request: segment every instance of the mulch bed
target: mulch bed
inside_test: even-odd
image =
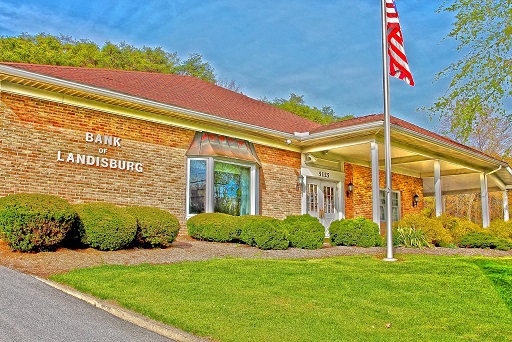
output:
[[[179,236],[172,246],[164,249],[143,249],[137,248],[115,251],[99,251],[91,248],[83,249],[74,249],[60,248],[53,252],[25,253],[11,251],[5,242],[0,240],[0,265],[26,273],[43,277],[47,277],[52,274],[65,272],[78,268],[110,264],[134,265],[144,263],[155,264],[205,260],[213,258],[229,257],[242,258],[319,258],[362,254],[373,255],[382,259],[386,254],[386,249],[382,247],[364,248],[339,246],[335,247],[325,244],[324,248],[316,250],[307,250],[292,248],[285,250],[271,250],[267,251],[241,244],[198,241],[186,236]],[[453,255],[501,257],[512,257],[512,251],[503,251],[486,249],[438,248],[425,248],[421,249],[407,248],[395,248],[395,255],[406,254]]]

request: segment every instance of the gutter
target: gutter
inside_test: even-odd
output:
[[[306,133],[295,133],[298,138],[298,140],[306,142],[307,141],[315,140],[336,135],[342,135],[348,133],[355,133],[359,131],[364,131],[378,129],[382,125],[380,121],[374,122],[357,125],[339,128],[335,129],[312,134]]]

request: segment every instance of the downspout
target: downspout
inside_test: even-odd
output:
[[[501,170],[502,166],[501,164],[498,168],[486,174],[486,175],[490,175],[500,170]]]

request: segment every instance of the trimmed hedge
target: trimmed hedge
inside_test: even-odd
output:
[[[382,246],[383,242],[379,230],[379,226],[374,222],[365,218],[360,217],[355,219],[346,219],[332,222],[329,229],[330,233],[331,244],[335,246],[356,246],[365,247]]]
[[[302,215],[292,215],[288,216],[284,219],[283,223],[289,234],[290,246],[305,249],[317,249],[322,247],[325,235],[325,228],[317,219],[308,214]]]
[[[178,234],[180,227],[178,219],[172,214],[164,210],[157,208],[145,206],[131,206],[124,209],[137,220],[137,231],[135,240],[136,244],[142,247],[167,247],[174,242]]]
[[[255,246],[261,249],[266,250],[272,249],[277,250],[287,249],[289,245],[289,241],[288,239],[289,235],[283,224],[280,220],[268,217],[258,216],[242,216],[237,218],[241,229],[240,236],[240,240],[248,245]]]
[[[488,232],[472,232],[463,236],[460,241],[459,244],[460,247],[472,248],[476,248],[495,249],[508,251],[508,250],[512,249],[512,242],[505,239],[494,236]]]
[[[121,249],[128,245],[134,240],[137,230],[137,220],[126,212],[125,208],[118,207],[113,204],[104,202],[93,202],[91,203],[79,204],[74,206],[79,216],[79,231],[81,242],[91,247],[101,250],[116,250]]]
[[[201,213],[190,218],[187,222],[188,233],[191,237],[202,240],[221,242],[228,242],[237,240],[239,238],[240,230],[237,226],[236,217],[222,213]]]
[[[272,217],[253,215],[245,215],[237,218],[237,224],[240,230],[239,240],[244,243],[251,246],[257,247],[256,241],[254,239],[255,236],[252,231],[256,228],[250,228],[254,225],[256,225],[263,221],[274,220]]]
[[[0,231],[1,235],[12,249],[25,252],[48,250],[55,248],[65,237],[75,223],[77,218],[77,213],[67,201],[56,196],[40,194],[15,194],[0,198]]]

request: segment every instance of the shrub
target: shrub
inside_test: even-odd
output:
[[[152,207],[142,206],[133,206],[125,208],[127,212],[135,218],[137,222],[137,231],[135,240],[138,245],[144,247],[165,247],[170,245],[177,237],[180,227],[178,219],[173,215],[167,211]]]
[[[91,247],[101,250],[118,250],[128,245],[134,240],[137,230],[137,222],[135,218],[127,213],[124,208],[118,207],[113,204],[102,202],[89,203],[74,205],[79,215],[79,231],[81,242]]]
[[[508,221],[506,222],[502,220],[498,219],[492,221],[489,228],[488,229],[489,232],[494,236],[512,241],[512,221]]]
[[[400,220],[393,225],[396,227],[400,226],[406,228],[411,228],[416,231],[422,231],[427,241],[432,244],[436,246],[448,246],[453,243],[453,239],[451,235],[448,230],[444,228],[443,224],[438,220],[434,218],[429,218],[424,216],[420,214],[411,214],[405,216]]]
[[[201,213],[190,218],[187,222],[188,233],[190,236],[200,240],[214,241],[219,242],[227,242],[237,240],[239,236],[240,232],[239,228],[237,226],[236,217],[227,214],[219,213]]]
[[[486,248],[504,250],[506,251],[512,249],[512,243],[507,240],[502,238],[496,237],[487,232],[472,232],[463,236],[460,241],[459,244],[460,247],[473,248]]]
[[[258,216],[242,216],[237,219],[241,229],[240,240],[245,243],[266,250],[272,249],[276,250],[283,249],[287,249],[289,245],[289,241],[288,239],[289,235],[283,224],[280,220],[268,217]]]
[[[40,194],[15,194],[0,198],[0,231],[2,236],[7,242],[12,249],[26,252],[33,251],[49,250],[55,248],[65,237],[75,223],[77,218],[76,212],[67,201],[56,196]]]
[[[480,231],[482,228],[478,225],[468,220],[463,218],[458,218],[444,214],[436,218],[443,226],[452,237],[454,242],[456,243],[460,241],[460,238],[468,233],[473,232]]]
[[[360,217],[355,219],[346,219],[338,221],[333,221],[330,226],[330,236],[332,245],[369,247],[376,246],[382,246],[382,238],[379,233],[379,226],[374,222],[364,218]]]
[[[322,248],[325,235],[325,230],[323,225],[315,218],[308,214],[302,215],[293,215],[286,217],[283,223],[286,229],[289,233],[290,246],[299,248],[310,249]]]
[[[429,247],[431,246],[425,237],[425,234],[420,230],[416,230],[410,227],[406,227],[398,226],[393,229],[393,242],[394,246],[398,246],[410,248],[414,248]]]
[[[265,216],[249,215],[244,215],[237,218],[237,224],[240,230],[240,236],[239,234],[240,241],[251,246],[257,246],[257,245],[254,239],[255,235],[253,231],[257,228],[252,227],[253,225],[255,226],[259,224],[259,222],[271,220],[275,218]]]

